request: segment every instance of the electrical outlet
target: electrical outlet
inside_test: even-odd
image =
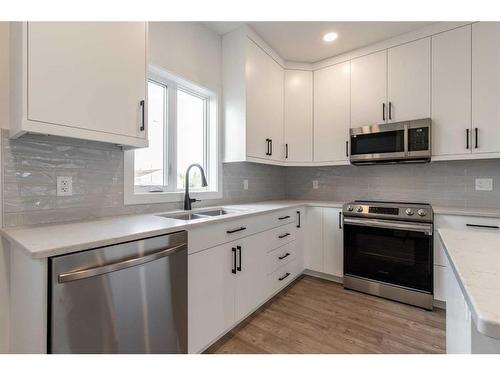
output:
[[[248,179],[244,179],[243,182],[243,188],[244,190],[248,190]]]
[[[492,178],[476,178],[475,181],[475,190],[478,191],[492,191],[493,189],[493,182]]]
[[[57,196],[72,196],[72,177],[62,176],[57,176]]]
[[[317,189],[319,188],[319,184],[318,180],[314,180],[312,181],[313,187],[313,189]]]

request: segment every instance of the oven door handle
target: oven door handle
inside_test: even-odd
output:
[[[431,236],[433,229],[431,224],[407,223],[391,221],[371,219],[362,219],[356,218],[344,217],[344,225],[353,225],[369,227],[373,227],[391,229],[404,230],[420,232],[424,233],[427,235]]]

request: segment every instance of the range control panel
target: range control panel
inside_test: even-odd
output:
[[[420,203],[387,202],[363,201],[354,201],[343,205],[343,214],[346,216],[353,216],[373,218],[381,218],[397,220],[431,222],[433,221],[433,213],[431,205]]]

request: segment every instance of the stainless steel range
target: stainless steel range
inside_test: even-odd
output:
[[[354,201],[343,206],[344,254],[344,287],[418,306],[431,310],[433,303],[433,211],[431,205],[419,203],[364,201]]]

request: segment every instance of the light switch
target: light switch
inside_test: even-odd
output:
[[[492,191],[493,189],[493,182],[492,178],[476,178],[475,181],[475,190],[478,191]]]
[[[313,183],[313,189],[318,189],[319,185],[319,184],[318,180],[314,180],[312,181]]]

